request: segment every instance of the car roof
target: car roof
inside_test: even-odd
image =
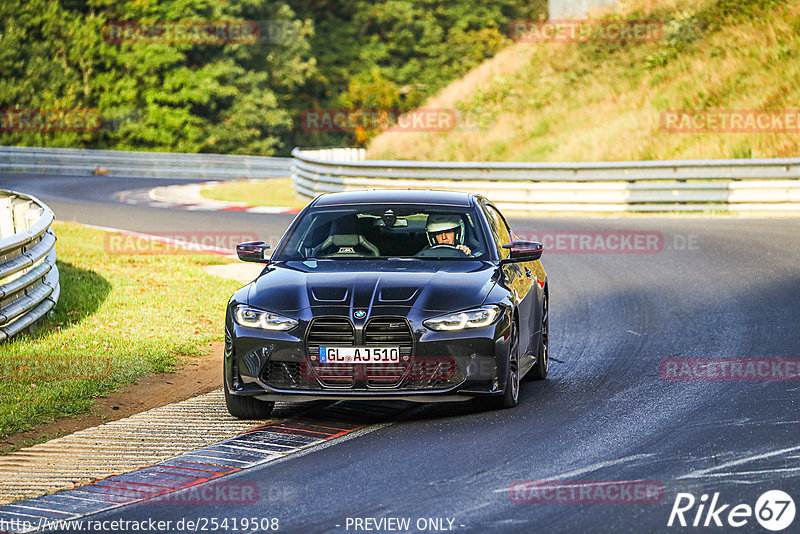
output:
[[[353,191],[323,194],[318,197],[314,203],[315,206],[329,206],[363,204],[381,204],[386,203],[399,204],[444,205],[469,207],[471,203],[472,193],[452,191],[409,189],[387,190],[375,190]]]

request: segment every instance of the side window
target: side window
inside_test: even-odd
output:
[[[493,206],[485,203],[484,207],[494,240],[498,245],[498,253],[501,258],[507,258],[509,253],[508,249],[502,248],[502,245],[510,243],[510,231],[502,217]]]

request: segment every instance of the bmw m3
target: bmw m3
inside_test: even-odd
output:
[[[229,413],[240,418],[266,418],[278,399],[296,402],[324,399],[391,399],[426,402],[478,399],[493,407],[514,407],[518,402],[521,379],[545,379],[548,371],[548,320],[549,286],[541,260],[542,244],[517,240],[501,212],[481,195],[445,191],[389,190],[333,193],[318,196],[295,218],[271,255],[265,242],[248,242],[236,246],[239,259],[266,264],[258,278],[235,293],[227,305],[224,368],[225,397]]]

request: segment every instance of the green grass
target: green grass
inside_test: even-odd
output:
[[[202,189],[201,196],[214,200],[234,202],[243,202],[253,206],[264,206],[287,207],[301,209],[307,204],[309,200],[297,196],[292,186],[291,178],[273,178],[268,180],[256,181],[235,181],[222,183]]]
[[[228,262],[220,257],[183,254],[108,254],[104,247],[108,234],[71,224],[56,224],[61,293],[57,306],[33,331],[0,345],[0,437],[32,428],[36,425],[89,410],[93,398],[102,396],[149,373],[170,371],[184,361],[207,354],[211,342],[223,339],[224,308],[228,298],[240,284],[204,273],[202,265]]]

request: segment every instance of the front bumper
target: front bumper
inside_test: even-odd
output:
[[[275,332],[243,327],[229,320],[227,324],[225,358],[225,377],[230,394],[254,396],[261,400],[298,402],[318,400],[399,400],[419,402],[462,401],[478,396],[503,394],[508,349],[509,318],[505,316],[492,326],[452,332],[435,332],[406,320],[413,342],[407,350],[400,349],[404,359],[398,364],[319,364],[307,341],[309,322],[302,323],[290,332]]]

